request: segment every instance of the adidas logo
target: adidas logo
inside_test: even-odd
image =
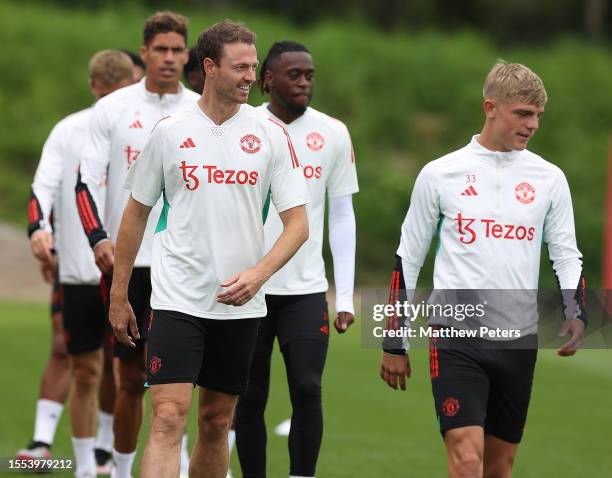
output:
[[[189,137],[180,145],[180,148],[195,148],[196,146],[196,145],[193,140]]]
[[[461,196],[474,196],[479,195],[473,186],[469,186],[465,191],[461,193]]]
[[[143,127],[142,123],[138,120],[134,121],[129,127],[131,129],[135,128],[142,129]]]

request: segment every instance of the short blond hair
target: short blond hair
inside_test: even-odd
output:
[[[127,54],[121,51],[108,49],[98,52],[92,57],[89,63],[89,75],[91,80],[95,79],[99,81],[105,86],[110,87],[126,79],[132,80],[133,76],[133,62]]]
[[[484,99],[494,99],[504,102],[517,101],[536,106],[544,106],[547,101],[547,93],[542,81],[538,75],[529,68],[521,64],[515,63],[508,63],[502,60],[498,60],[488,74],[485,81],[483,89],[483,95]]]

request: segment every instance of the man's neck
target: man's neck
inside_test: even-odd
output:
[[[303,112],[299,113],[289,111],[272,100],[271,100],[267,107],[270,112],[275,116],[280,119],[286,124],[290,124],[291,123],[303,115]]]
[[[485,148],[491,151],[498,152],[507,152],[512,151],[499,142],[495,140],[494,136],[489,128],[486,123],[477,139],[478,143]]]
[[[222,124],[238,113],[241,105],[238,103],[225,101],[211,91],[211,88],[205,88],[201,97],[198,101],[199,106],[206,116],[212,120],[215,124],[220,125]]]
[[[173,83],[167,86],[154,83],[152,79],[146,76],[145,83],[145,87],[147,91],[158,94],[160,97],[166,94],[174,94],[178,93],[179,89],[179,82]]]

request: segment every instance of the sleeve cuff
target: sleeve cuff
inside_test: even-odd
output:
[[[353,297],[346,297],[336,296],[335,307],[337,313],[342,312],[348,312],[354,315],[355,313],[353,301]]]

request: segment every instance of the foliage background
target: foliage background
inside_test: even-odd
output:
[[[484,75],[497,58],[525,63],[541,75],[551,97],[539,132],[530,143],[530,149],[564,169],[572,188],[579,245],[584,257],[586,274],[591,286],[600,283],[607,153],[612,125],[612,111],[609,93],[612,86],[612,64],[607,29],[610,10],[599,18],[604,30],[586,30],[584,3],[570,0],[555,2],[496,2],[495,15],[489,15],[494,3],[487,0],[460,2],[472,7],[459,9],[446,2],[406,1],[386,5],[398,15],[393,21],[381,19],[381,3],[329,1],[329,8],[319,15],[302,13],[312,2],[217,1],[202,7],[195,1],[172,3],[103,2],[93,0],[81,2],[0,2],[0,16],[3,20],[0,41],[5,47],[0,55],[0,182],[0,219],[25,224],[25,207],[32,178],[45,137],[60,118],[92,103],[87,84],[87,63],[92,54],[103,48],[126,48],[137,50],[141,42],[142,22],[156,8],[176,8],[190,17],[190,44],[194,44],[198,33],[223,16],[243,20],[257,32],[260,60],[274,40],[290,38],[305,43],[313,54],[317,69],[313,106],[346,122],[355,143],[361,191],[354,199],[358,225],[358,285],[386,284],[414,179],[425,163],[464,145],[482,126],[481,91]],[[542,285],[552,286],[555,282],[547,266],[543,268]],[[421,276],[423,285],[430,283],[431,258]],[[262,98],[254,91],[249,102],[257,105]],[[537,28],[530,24],[535,18],[544,22]],[[538,31],[537,39],[527,33]]]

